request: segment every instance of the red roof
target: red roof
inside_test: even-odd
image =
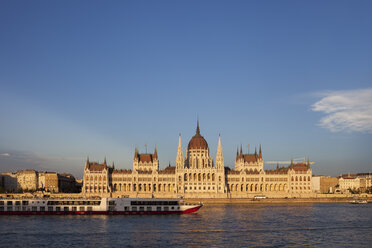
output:
[[[244,162],[249,162],[247,163],[252,162],[257,162],[258,158],[255,154],[244,154],[243,159],[244,157]]]
[[[91,171],[102,171],[106,168],[108,167],[104,164],[99,164],[95,162],[91,162],[93,163],[88,163],[87,168]]]
[[[167,167],[164,169],[160,171],[159,170],[159,174],[175,174],[176,167],[174,166],[170,166],[168,167]]]

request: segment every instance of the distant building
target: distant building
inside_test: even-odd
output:
[[[33,190],[31,191],[37,190],[38,186],[38,173],[34,170],[22,170],[24,171],[19,171],[15,174],[17,174],[17,188],[23,190]]]
[[[170,166],[160,171],[157,148],[153,153],[139,153],[138,148],[135,149],[133,161],[133,170],[120,170],[106,164],[106,158],[103,163],[91,162],[87,159],[84,170],[83,187],[82,192],[88,195],[127,195],[141,197],[177,197],[182,196],[192,198],[224,198],[228,197],[237,198],[253,197],[257,194],[264,194],[270,197],[304,197],[312,195],[312,172],[309,161],[302,163],[292,163],[287,167],[278,167],[272,170],[263,170],[263,156],[261,147],[252,154],[244,154],[241,147],[236,155],[235,170],[225,167],[221,141],[219,137],[215,161],[210,155],[208,144],[200,132],[199,125],[197,123],[196,133],[189,142],[184,157],[180,136],[179,140],[175,166]]]
[[[335,191],[337,187],[339,184],[339,180],[337,177],[323,176],[320,179],[320,193],[335,193]]]
[[[2,174],[1,172],[2,183],[1,185],[5,191],[10,192],[16,192],[17,190],[17,185],[18,187],[17,180],[17,175],[16,173],[8,172],[3,172]]]
[[[338,185],[339,181],[337,177],[321,176],[313,176],[312,179],[313,188],[314,192],[319,193],[325,194],[326,193],[335,193],[335,190]]]
[[[358,174],[344,174],[339,177],[339,186],[341,191],[344,192],[351,191],[349,190],[364,192],[372,187],[372,173],[360,173]]]
[[[75,178],[70,174],[59,174],[55,172],[38,172],[34,170],[23,170],[15,173],[5,172],[0,174],[0,185],[6,192],[29,191],[35,191],[40,190],[42,191],[58,193],[58,192],[71,193],[75,193],[79,192],[76,182]]]

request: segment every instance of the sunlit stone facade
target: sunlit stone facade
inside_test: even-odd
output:
[[[278,167],[273,170],[263,170],[263,156],[261,147],[252,154],[243,154],[242,148],[237,153],[235,163],[235,170],[225,166],[220,136],[218,140],[218,146],[215,160],[211,157],[208,144],[200,132],[199,124],[197,124],[196,132],[189,142],[184,157],[180,135],[179,140],[175,166],[170,166],[160,171],[157,149],[152,153],[141,154],[136,147],[133,162],[133,170],[119,170],[104,163],[100,164],[87,161],[84,171],[83,193],[90,195],[110,195],[114,196],[127,195],[134,197],[178,197],[182,196],[188,198],[251,198],[257,195],[264,195],[270,197],[309,197],[312,193],[312,172],[309,163],[292,163],[287,167]]]

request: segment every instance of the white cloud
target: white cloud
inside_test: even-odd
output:
[[[336,91],[324,93],[322,95],[322,99],[312,105],[312,110],[323,112],[327,115],[321,119],[319,125],[333,132],[344,131],[351,132],[355,131],[372,133],[372,88],[366,89],[344,91]]]
[[[0,155],[0,156],[5,157],[9,157],[11,155],[8,153],[3,153],[1,154]]]

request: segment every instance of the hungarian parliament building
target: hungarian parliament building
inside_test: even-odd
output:
[[[156,147],[153,153],[140,153],[136,147],[134,154],[132,170],[122,169],[115,169],[114,165],[107,165],[106,160],[102,163],[92,162],[87,159],[84,170],[83,193],[88,196],[118,196],[127,195],[131,197],[156,198],[175,198],[179,197],[192,198],[252,198],[257,195],[271,197],[305,197],[312,194],[312,172],[309,162],[297,163],[292,162],[289,166],[268,170],[263,169],[263,156],[261,148],[252,154],[244,154],[241,148],[237,151],[234,170],[224,166],[224,160],[221,141],[219,136],[216,159],[211,158],[208,144],[200,132],[199,123],[197,123],[196,133],[189,141],[184,157],[180,135],[176,160],[176,166],[171,166],[159,171],[159,161]]]

